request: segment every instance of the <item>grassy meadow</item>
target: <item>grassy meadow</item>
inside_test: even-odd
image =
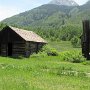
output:
[[[58,41],[54,42],[56,41],[52,42],[49,42],[49,45],[54,48],[58,51],[60,52],[64,51],[73,50],[81,50],[81,48],[73,48],[73,47],[70,41],[64,41],[56,42]]]
[[[0,57],[0,90],[90,90],[90,65],[89,61],[87,61],[80,63],[74,63],[62,60],[62,59],[60,55],[58,56],[41,56],[28,58],[16,59],[11,58],[7,57]],[[63,51],[70,50],[74,50],[79,51],[82,49],[76,49],[71,46],[70,42],[50,42],[50,45],[55,48],[62,53]]]

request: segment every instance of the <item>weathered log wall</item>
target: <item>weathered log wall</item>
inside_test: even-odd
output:
[[[12,56],[18,57],[19,56],[25,56],[25,45],[26,47],[25,42],[15,42],[11,45],[13,45],[12,48]]]
[[[32,42],[26,42],[26,57],[28,57],[32,54],[34,53],[38,53],[41,48],[42,48],[44,44],[40,43]]]

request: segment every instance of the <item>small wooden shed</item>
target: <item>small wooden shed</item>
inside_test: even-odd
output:
[[[21,56],[28,57],[33,53],[35,52],[36,54],[42,47],[42,46],[46,44],[47,42],[42,38],[38,35],[32,31],[22,30],[24,29],[19,29],[14,27],[8,26],[4,27],[6,28],[2,28],[4,29],[0,31],[0,56],[11,56],[16,57]]]

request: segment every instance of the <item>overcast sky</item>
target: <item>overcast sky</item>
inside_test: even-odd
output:
[[[39,6],[43,4],[45,4],[51,1],[52,0],[0,0],[0,21],[4,19],[12,16],[19,13],[26,11]],[[75,1],[80,5],[81,5],[88,1],[89,0],[73,0]]]

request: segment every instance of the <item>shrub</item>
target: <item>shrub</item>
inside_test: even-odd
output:
[[[47,53],[48,56],[58,56],[59,55],[57,50],[56,49],[51,47],[52,46],[47,45],[43,47],[42,51],[46,53]]]
[[[48,54],[46,55],[51,56],[58,56],[58,52],[56,50],[52,50],[46,53]]]
[[[58,56],[59,55],[57,50],[56,49],[51,47],[52,46],[46,45],[41,49],[42,50],[37,53],[39,54],[34,53],[29,57],[39,57],[52,56]]]
[[[86,61],[81,63],[84,65],[90,65],[90,61]]]
[[[80,51],[75,50],[73,51],[68,51],[62,52],[61,51],[60,56],[62,60],[71,62],[76,63],[80,63],[85,61],[86,60],[83,56]]]
[[[76,36],[74,36],[71,40],[71,44],[72,44],[74,48],[79,47],[80,47],[80,39]]]
[[[35,57],[33,58],[40,57],[44,57],[48,55],[44,52],[39,52],[38,54],[34,53],[29,57]]]

